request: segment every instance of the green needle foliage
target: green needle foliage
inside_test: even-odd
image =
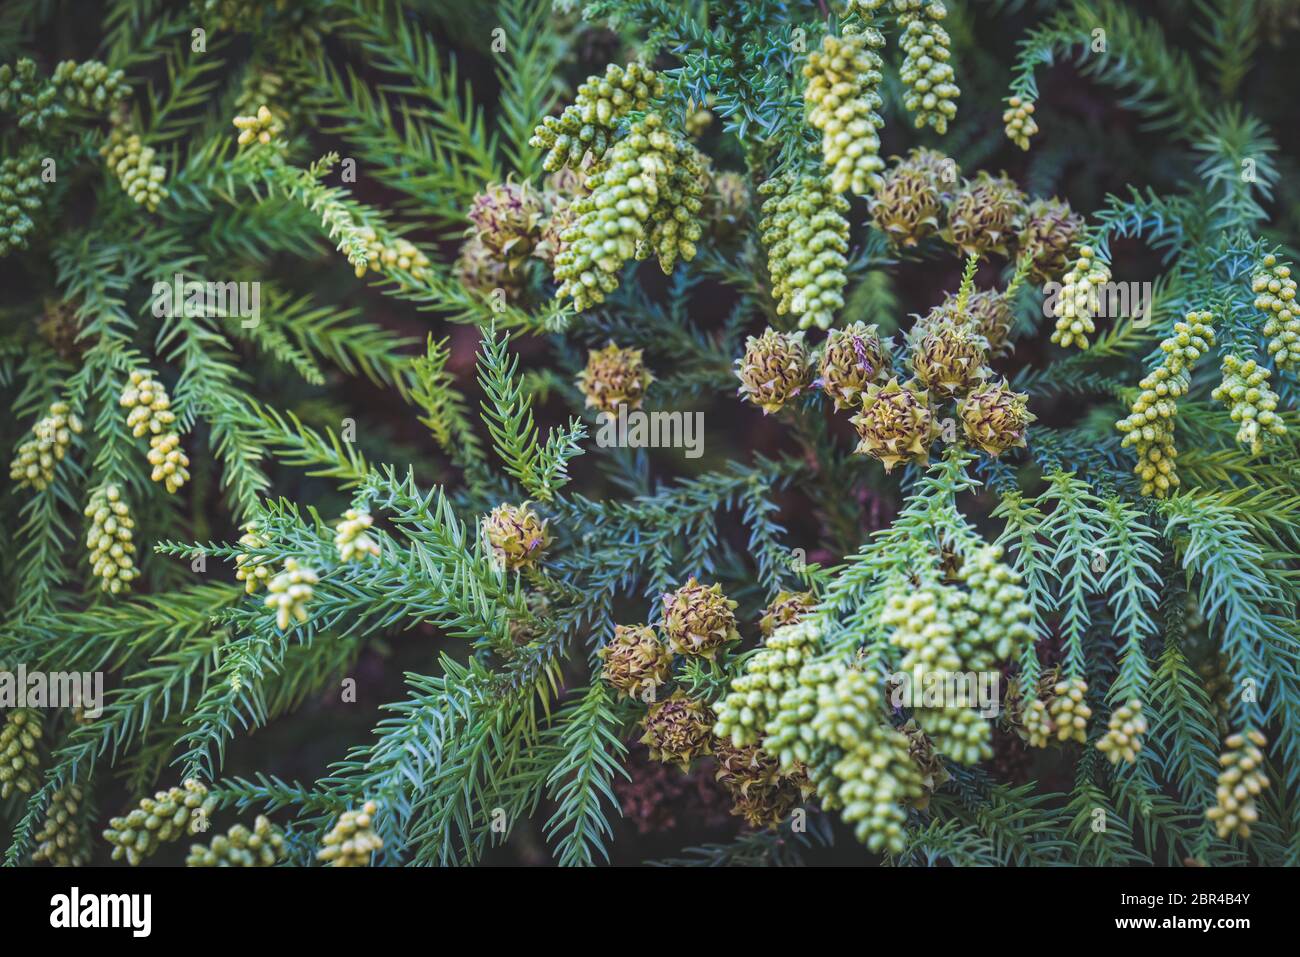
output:
[[[679,866],[870,862],[901,866],[1300,864],[1300,318],[1294,298],[1300,205],[1293,151],[1294,27],[1279,3],[1140,4],[1127,2],[514,0],[461,4],[359,0],[109,0],[98,23],[39,0],[13,0],[0,18],[0,373],[10,477],[0,501],[0,833],[4,864],[229,860],[291,866],[656,863]],[[18,671],[99,676],[102,698],[18,702]],[[959,676],[993,690],[989,711],[951,693]],[[906,681],[940,681],[935,699],[900,698]]]

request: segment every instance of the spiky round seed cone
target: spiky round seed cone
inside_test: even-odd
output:
[[[1250,837],[1252,827],[1259,819],[1256,799],[1270,784],[1264,770],[1264,755],[1262,749],[1268,742],[1258,730],[1251,730],[1243,734],[1233,734],[1225,740],[1226,749],[1220,756],[1221,769],[1217,780],[1215,805],[1206,811],[1206,816],[1213,824],[1219,837],[1225,839],[1235,835],[1244,839]]]
[[[364,561],[367,556],[379,557],[381,553],[379,544],[365,532],[373,525],[373,519],[369,512],[356,509],[348,509],[336,527],[335,543],[340,562],[349,562],[355,559]]]
[[[960,89],[954,82],[955,72],[949,63],[951,39],[939,22],[947,16],[946,6],[939,0],[894,0],[894,9],[898,12],[899,44],[906,54],[898,75],[905,87],[904,106],[914,115],[914,126],[919,129],[929,124],[941,135],[945,133],[949,122],[955,117]]]
[[[1028,150],[1031,137],[1035,135],[1039,129],[1033,117],[1035,109],[1035,101],[1029,97],[1012,96],[1007,99],[1008,106],[1002,116],[1006,136],[1023,150]]]
[[[542,165],[548,173],[566,166],[577,168],[581,166],[588,152],[598,162],[610,145],[619,120],[629,112],[646,110],[651,98],[661,94],[663,88],[654,71],[638,63],[631,63],[626,68],[613,64],[608,65],[604,75],[592,75],[578,87],[574,103],[567,107],[559,117],[547,116],[536,129],[529,143],[533,148],[549,150]]]
[[[482,532],[490,547],[495,560],[507,570],[514,571],[530,567],[538,561],[552,540],[547,528],[547,521],[539,517],[527,501],[518,506],[507,503],[497,506],[483,519]]]
[[[882,61],[876,50],[884,46],[884,37],[871,28],[845,37],[824,36],[820,50],[811,51],[802,72],[807,79],[804,97],[809,124],[821,132],[823,161],[828,170],[831,189],[838,194],[850,189],[857,195],[867,195],[879,187],[884,163],[879,156],[880,142],[877,132],[884,122],[877,112],[883,102],[878,91],[883,78]]]
[[[360,809],[345,811],[335,825],[324,837],[322,847],[315,856],[327,866],[340,867],[365,867],[371,864],[372,854],[383,848],[383,841],[371,828],[379,807],[375,801],[366,801]]]
[[[858,409],[868,387],[879,380],[891,367],[888,346],[878,335],[878,326],[856,322],[846,328],[831,330],[821,350],[817,383],[832,400],[837,410]]]
[[[911,381],[901,387],[896,377],[886,384],[870,386],[861,411],[851,419],[861,439],[854,452],[870,455],[880,460],[888,473],[900,462],[913,461],[922,463],[928,461],[930,446],[938,434],[938,428],[928,394],[917,382]]]
[[[793,748],[798,732],[793,726],[776,727],[773,723],[783,694],[797,687],[801,665],[816,647],[821,635],[810,622],[805,621],[776,629],[757,653],[747,659],[742,673],[733,679],[727,694],[717,703],[717,722],[713,731],[718,737],[728,739],[735,747],[744,747],[763,741],[765,735],[776,735],[763,744],[765,749],[779,760],[783,768],[789,768],[805,759],[794,755]]]
[[[10,476],[20,487],[27,485],[38,491],[45,490],[53,480],[55,465],[62,460],[71,444],[73,434],[80,434],[83,424],[66,403],[56,402],[49,407],[47,415],[36,422],[32,429],[33,438],[21,444],[10,466]]]
[[[1049,705],[1049,712],[1056,738],[1063,742],[1072,740],[1081,743],[1086,743],[1088,719],[1091,715],[1091,710],[1085,701],[1087,685],[1083,679],[1075,677],[1057,683],[1053,689],[1053,697]]]
[[[1025,212],[1025,198],[1015,183],[1004,175],[995,177],[982,170],[974,180],[968,180],[953,195],[947,210],[947,225],[941,236],[966,256],[975,255],[982,257],[990,253],[1007,254],[1008,246],[1020,230]]]
[[[1235,440],[1249,449],[1252,455],[1258,455],[1262,448],[1260,430],[1275,436],[1285,435],[1287,431],[1285,423],[1276,411],[1280,397],[1268,386],[1270,371],[1256,363],[1254,359],[1245,360],[1230,354],[1222,359],[1222,382],[1212,393],[1212,398],[1229,406],[1231,420],[1240,424]]]
[[[614,144],[586,182],[591,194],[575,200],[576,222],[560,237],[567,247],[555,257],[554,277],[558,285],[557,298],[571,297],[578,312],[600,302],[617,287],[622,266],[629,259],[657,255],[662,270],[669,274],[678,258],[690,261],[696,253],[695,242],[704,231],[697,218],[703,204],[702,164],[698,152],[683,139],[668,132],[660,115],[649,113]]]
[[[995,358],[1010,351],[1009,337],[1014,321],[1012,305],[1004,292],[996,290],[975,290],[967,296],[964,312],[958,315],[959,294],[948,291],[943,302],[933,308],[925,316],[918,319],[911,332],[911,338],[918,339],[928,331],[948,325],[970,325],[985,340],[987,358]]]
[[[812,370],[802,332],[784,333],[768,328],[761,337],[747,337],[745,355],[736,361],[738,378],[742,382],[737,394],[761,407],[765,414],[775,412],[800,394],[812,382]]]
[[[732,814],[741,817],[747,825],[755,829],[779,827],[806,798],[799,776],[783,775],[777,761],[756,745],[737,748],[724,739],[714,738],[713,748],[718,767],[715,779],[726,789],[733,801]]]
[[[914,718],[905,723],[900,730],[908,739],[910,756],[920,772],[923,791],[920,797],[908,801],[909,805],[919,810],[924,810],[929,806],[931,795],[951,778],[942,758],[935,748],[931,740]]]
[[[778,315],[794,314],[801,329],[816,326],[825,330],[832,325],[836,311],[843,306],[850,229],[846,214],[850,208],[848,201],[829,189],[822,178],[786,173],[764,182],[759,188],[760,194],[768,197],[763,204],[760,225],[761,240],[768,253],[768,268]]]
[[[956,176],[957,166],[935,150],[914,148],[905,158],[895,157],[895,163],[883,175],[880,186],[869,202],[873,221],[895,245],[907,248],[916,246],[921,240],[939,229],[948,184],[943,181],[947,171]]]
[[[471,237],[462,244],[452,270],[463,286],[483,296],[499,294],[504,302],[513,302],[522,290],[522,273],[512,272],[506,263],[488,248],[476,237]]]
[[[32,145],[19,155],[0,160],[0,211],[0,256],[5,256],[14,250],[27,248],[30,234],[37,228],[34,218],[44,204],[44,185],[40,179],[42,154],[38,146]],[[7,65],[0,63],[0,69]]]
[[[1291,276],[1291,266],[1279,263],[1273,254],[1263,257],[1260,270],[1252,277],[1252,291],[1256,293],[1254,307],[1266,317],[1262,330],[1263,334],[1270,337],[1267,350],[1279,369],[1286,369],[1300,363],[1300,321],[1295,302],[1297,283]]]
[[[590,350],[586,368],[578,375],[578,384],[586,398],[585,405],[600,412],[615,414],[624,405],[630,410],[640,409],[646,389],[655,379],[644,364],[642,350],[633,348],[620,348],[611,341],[604,349]]]
[[[1130,700],[1113,711],[1108,722],[1108,730],[1097,743],[1097,747],[1114,766],[1122,762],[1135,763],[1142,748],[1142,737],[1148,730],[1147,722],[1142,715],[1142,703],[1137,700]]]
[[[972,389],[986,375],[987,343],[970,322],[953,321],[924,324],[910,336],[911,364],[918,381],[937,396],[948,397],[958,395]]]
[[[93,572],[100,580],[101,589],[115,595],[129,588],[131,582],[140,575],[132,560],[136,550],[133,540],[134,521],[117,485],[107,485],[95,491],[84,513],[91,521],[86,540]]]
[[[131,866],[136,866],[156,852],[162,844],[178,839],[185,834],[194,834],[206,829],[217,800],[202,783],[194,779],[186,779],[181,786],[158,792],[151,798],[143,798],[137,807],[124,816],[112,818],[103,836],[113,847],[112,860],[125,858]]]
[[[473,232],[486,247],[503,260],[513,270],[531,253],[539,237],[543,215],[543,198],[527,184],[506,183],[490,185],[474,196],[468,214]]]
[[[771,637],[777,629],[798,623],[817,603],[816,597],[811,591],[797,592],[781,591],[767,606],[760,619],[760,631],[765,639]]]
[[[1003,381],[976,387],[958,402],[958,412],[966,437],[989,455],[995,457],[1012,448],[1025,446],[1025,432],[1028,425],[1037,418],[1027,410],[1028,395],[1013,390]]]
[[[1111,274],[1107,263],[1088,245],[1078,247],[1078,258],[1061,279],[1061,288],[1053,307],[1056,324],[1050,340],[1067,348],[1073,344],[1085,350],[1089,344],[1088,335],[1095,331],[1094,317],[1102,308],[1099,290],[1110,282]]]
[[[1164,498],[1180,485],[1175,466],[1174,424],[1177,408],[1177,398],[1185,394],[1190,383],[1190,367],[1216,343],[1211,312],[1190,312],[1185,321],[1174,324],[1174,334],[1163,341],[1161,347],[1164,357],[1163,362],[1139,383],[1141,392],[1131,408],[1130,415],[1116,423],[1116,429],[1125,435],[1120,445],[1134,447],[1139,457],[1134,470],[1142,482],[1141,494]]]
[[[598,655],[603,662],[601,677],[624,696],[629,696],[643,700],[653,700],[655,689],[667,682],[671,674],[672,653],[659,639],[652,628],[647,625],[617,625],[612,639],[599,650]]]
[[[258,559],[247,553],[235,554],[236,572],[236,579],[244,582],[246,594],[252,595],[261,586],[265,586],[272,578],[272,570],[266,559]],[[239,538],[239,544],[251,549],[267,548],[267,543],[258,532],[257,522],[250,522],[245,525],[245,533]]]
[[[704,586],[693,577],[677,590],[663,595],[663,618],[662,627],[674,652],[689,656],[701,656],[711,659],[728,643],[740,639],[734,610],[738,604],[724,595],[719,584]]]
[[[1034,200],[1027,205],[1017,240],[1017,245],[1021,253],[1029,255],[1032,262],[1028,277],[1035,282],[1043,282],[1065,273],[1070,266],[1069,257],[1082,233],[1085,219],[1073,211],[1068,202],[1053,198]]]
[[[689,698],[680,688],[668,698],[652,703],[641,723],[645,734],[638,740],[646,745],[652,758],[666,764],[676,764],[688,772],[691,762],[697,757],[711,753],[713,736],[711,730],[715,720],[712,710],[705,703]]]
[[[255,142],[262,145],[268,145],[283,132],[283,124],[267,105],[261,104],[255,114],[234,117],[232,123],[240,132],[237,138],[238,146],[243,147]]]
[[[279,631],[287,631],[294,620],[303,625],[310,619],[306,607],[315,593],[313,586],[320,581],[314,570],[301,564],[296,558],[290,557],[285,560],[283,571],[272,578],[268,584],[268,593],[264,601],[265,607],[276,609],[276,623]]]
[[[272,825],[267,817],[258,815],[252,830],[239,823],[232,826],[225,835],[216,835],[208,846],[193,844],[186,860],[186,867],[272,867],[285,858],[287,851],[287,843],[282,833]]]
[[[25,795],[29,794],[40,787],[40,777],[38,772],[40,757],[38,745],[42,735],[42,715],[36,709],[18,708],[9,712],[0,731],[0,799],[5,799],[15,792]]]
[[[87,844],[87,835],[83,827],[83,809],[84,793],[81,787],[70,785],[57,789],[51,798],[42,827],[34,836],[36,847],[32,855],[33,862],[45,862],[58,867],[81,867],[89,863],[90,853]]]

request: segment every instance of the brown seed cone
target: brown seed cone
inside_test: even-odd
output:
[[[995,178],[981,171],[974,180],[968,181],[953,196],[948,206],[948,225],[942,234],[944,239],[959,249],[965,255],[985,255],[992,252],[1007,255],[1009,241],[1014,239],[1020,229],[1025,210],[1025,198],[1015,183],[1004,175]]]
[[[1053,198],[1034,200],[1027,205],[1017,240],[1019,250],[1032,256],[1032,266],[1029,273],[1030,280],[1040,283],[1055,279],[1069,270],[1071,253],[1081,235],[1085,222],[1082,216],[1074,212],[1067,202]]]
[[[652,704],[642,722],[645,733],[639,740],[646,745],[654,760],[680,765],[685,772],[695,758],[712,753],[714,714],[707,704],[688,698],[680,688],[670,697]]]
[[[811,368],[801,332],[782,333],[768,328],[761,337],[748,337],[745,356],[737,360],[737,374],[742,384],[737,393],[761,407],[766,414],[779,410],[784,404],[800,394],[812,382]]]
[[[655,690],[669,679],[673,654],[659,639],[652,628],[646,625],[625,626],[617,625],[612,639],[598,651],[598,655],[603,663],[601,677],[620,692],[620,696],[629,696],[652,701]]]
[[[986,374],[984,365],[987,355],[986,342],[970,323],[950,322],[924,326],[920,331],[914,330],[910,343],[912,351],[912,366],[917,378],[926,388],[939,396],[948,397],[962,393],[973,387]]]
[[[676,591],[663,595],[663,629],[674,652],[685,655],[713,658],[719,649],[728,643],[739,639],[734,610],[738,604],[724,595],[719,584],[706,587],[693,577]]]
[[[959,401],[958,410],[965,434],[969,440],[991,456],[996,457],[1011,448],[1025,446],[1025,429],[1036,417],[1027,410],[1028,395],[1014,391],[1004,382],[983,385],[973,390]]]
[[[870,386],[862,409],[852,420],[861,440],[854,452],[868,454],[880,460],[888,472],[901,461],[927,462],[929,458],[929,447],[939,432],[927,392],[912,380],[902,387],[894,377],[884,386]]]
[[[531,508],[528,502],[521,505],[503,504],[496,507],[484,518],[482,526],[483,532],[491,548],[494,558],[508,570],[517,570],[530,566],[538,560],[551,541],[546,520],[539,518]]]
[[[957,315],[958,294],[954,292],[947,293],[943,302],[931,309],[929,313],[917,320],[911,332],[913,339],[932,327],[936,328],[945,323],[970,323],[986,341],[988,358],[996,358],[1010,351],[1009,337],[1014,321],[1012,305],[1004,292],[996,290],[977,290],[968,295],[963,315]]]
[[[818,384],[834,402],[836,410],[857,409],[868,386],[878,381],[890,368],[888,346],[878,337],[878,326],[857,322],[844,329],[832,329],[821,351]]]
[[[621,406],[626,405],[629,410],[640,409],[646,389],[654,380],[652,373],[644,366],[641,349],[621,348],[610,342],[603,350],[590,350],[587,366],[578,378],[578,383],[586,398],[586,406],[605,413],[616,414]]]
[[[944,181],[948,175],[956,179],[957,166],[937,151],[928,149],[913,149],[906,158],[895,157],[895,164],[885,172],[881,187],[869,202],[873,222],[899,247],[914,247],[922,239],[938,230],[944,211],[944,197],[950,184]]]
[[[767,639],[778,628],[797,623],[810,610],[818,603],[812,591],[796,592],[781,591],[765,609],[759,624],[762,635]]]

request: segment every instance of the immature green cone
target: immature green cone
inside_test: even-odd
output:
[[[947,9],[940,0],[894,0],[900,31],[899,43],[906,54],[898,76],[905,86],[904,105],[914,116],[914,126],[919,129],[929,124],[941,135],[946,133],[948,124],[956,115],[960,90],[954,82],[955,73],[949,63],[951,39],[940,23],[947,15]]]
[[[283,132],[283,124],[267,105],[261,104],[254,114],[233,117],[233,125],[240,131],[237,140],[238,146],[243,147],[255,142],[262,145],[268,145]]]
[[[200,833],[208,827],[210,816],[217,802],[201,782],[187,778],[181,786],[158,792],[151,798],[143,798],[137,807],[124,816],[112,818],[103,836],[113,847],[112,860],[125,858],[131,866],[136,866],[156,852],[161,845],[179,839],[182,835]]]
[[[1088,245],[1078,247],[1078,258],[1061,280],[1061,287],[1052,309],[1057,319],[1055,329],[1051,335],[1051,341],[1066,347],[1077,345],[1082,349],[1087,349],[1089,344],[1088,336],[1095,331],[1094,317],[1103,307],[1098,290],[1110,283],[1111,274],[1107,263]]]
[[[1025,446],[1026,427],[1037,418],[1027,410],[1028,395],[1014,391],[1003,381],[981,385],[965,395],[958,403],[958,413],[967,439],[991,456],[996,457],[1012,448]]]
[[[1025,209],[1025,198],[1017,185],[1004,174],[995,178],[982,170],[974,180],[967,180],[953,195],[947,209],[947,225],[941,236],[967,256],[983,257],[991,253],[1008,255],[1008,243],[1014,240],[1022,225]]]
[[[745,355],[736,361],[738,378],[742,382],[737,394],[761,407],[766,415],[777,411],[800,394],[812,383],[812,370],[802,332],[782,333],[768,328],[761,337],[747,337]]]
[[[1035,199],[1028,204],[1016,241],[1021,254],[1030,256],[1032,264],[1028,276],[1034,282],[1044,282],[1066,272],[1070,265],[1069,256],[1084,228],[1084,218],[1073,211],[1067,201],[1053,199]]]
[[[613,638],[599,650],[598,655],[602,662],[601,677],[619,692],[620,696],[628,696],[644,700],[653,700],[655,690],[669,680],[673,655],[648,625],[616,625]]]
[[[26,795],[40,787],[40,777],[38,771],[40,760],[38,744],[42,736],[42,714],[35,709],[17,708],[8,713],[4,724],[0,731],[0,799],[5,799],[16,792]]]
[[[482,521],[482,532],[488,543],[495,561],[509,571],[521,570],[532,566],[538,561],[551,541],[546,520],[540,518],[532,509],[530,503],[526,502],[518,506],[507,503],[497,506]]]
[[[268,593],[264,602],[266,607],[275,609],[277,626],[280,631],[287,631],[294,620],[303,625],[310,619],[306,607],[313,596],[313,587],[320,580],[314,570],[301,564],[296,558],[290,557],[285,560],[283,571],[272,578],[268,584]]]
[[[1256,799],[1270,784],[1264,770],[1264,757],[1262,749],[1268,742],[1258,730],[1251,730],[1243,734],[1233,734],[1225,740],[1226,749],[1220,756],[1221,770],[1217,781],[1215,805],[1206,811],[1206,816],[1213,824],[1219,837],[1224,839],[1234,836],[1249,838],[1252,826],[1258,822]]]
[[[768,253],[768,266],[778,315],[794,314],[801,329],[816,326],[825,330],[833,324],[836,310],[843,307],[850,228],[846,215],[850,207],[848,201],[830,189],[822,178],[787,173],[764,182],[759,188],[759,193],[768,197],[763,204],[760,225],[761,240]]]
[[[938,435],[938,428],[928,394],[917,382],[911,380],[904,386],[899,385],[897,378],[893,378],[884,386],[870,385],[861,411],[851,419],[861,440],[854,451],[879,459],[888,473],[900,462],[911,461],[921,463],[928,462],[930,445]]]
[[[32,855],[33,862],[45,862],[58,867],[81,867],[89,863],[90,853],[87,844],[87,835],[83,827],[83,817],[82,804],[85,796],[82,788],[73,785],[59,788],[51,798],[42,827],[34,836],[36,847]]]
[[[973,549],[964,559],[956,576],[966,590],[960,591],[953,618],[956,629],[956,651],[962,662],[961,670],[967,672],[986,672],[996,670],[999,663],[1017,660],[1034,641],[1033,612],[1027,601],[1027,592],[1019,572],[1003,562],[1003,549],[996,544]]]
[[[324,836],[322,849],[317,852],[317,859],[332,867],[365,867],[371,864],[372,854],[383,847],[383,840],[372,830],[373,820],[379,808],[375,801],[366,801],[359,810],[344,812],[331,830]]]
[[[986,373],[987,343],[970,322],[953,321],[922,324],[909,338],[912,367],[918,381],[937,396],[950,397],[967,392],[983,379]]]
[[[878,326],[856,322],[846,328],[831,330],[821,350],[817,384],[832,399],[837,410],[858,409],[869,386],[877,382],[891,367],[888,345],[878,335]]]
[[[136,549],[132,540],[134,524],[127,505],[117,485],[108,485],[94,491],[84,513],[91,521],[86,540],[93,572],[100,580],[101,589],[115,595],[129,589],[131,582],[140,575],[133,559]]]
[[[1222,382],[1212,393],[1212,398],[1229,405],[1231,420],[1239,424],[1236,440],[1249,449],[1252,455],[1257,455],[1262,449],[1260,429],[1275,436],[1286,435],[1286,425],[1276,411],[1279,398],[1268,386],[1269,370],[1257,364],[1254,359],[1243,360],[1231,354],[1224,357],[1222,364]]]
[[[186,867],[271,867],[283,860],[287,852],[287,845],[283,836],[271,823],[267,817],[259,814],[252,831],[240,823],[232,826],[225,835],[216,835],[208,846],[193,844],[186,860]]]
[[[56,463],[63,459],[71,443],[73,434],[80,434],[82,427],[80,419],[71,413],[69,406],[62,402],[56,402],[49,407],[47,415],[36,422],[33,428],[33,438],[21,444],[10,466],[10,477],[20,487],[27,485],[38,491],[45,490],[53,480]]]
[[[669,133],[658,113],[649,113],[612,146],[586,182],[590,193],[574,201],[576,220],[561,237],[567,247],[555,257],[554,277],[558,285],[557,298],[571,297],[578,312],[601,302],[617,287],[624,262],[656,255],[664,273],[671,273],[677,259],[692,260],[703,228],[697,218],[703,205],[702,164],[697,151],[679,136]]]
[[[704,586],[693,577],[677,590],[663,595],[663,618],[662,627],[674,652],[689,656],[699,656],[713,659],[717,651],[739,638],[734,610],[738,604],[724,595],[719,584]]]
[[[740,748],[762,742],[766,736],[771,736],[763,747],[787,769],[804,760],[793,753],[799,730],[790,726],[779,727],[773,723],[783,695],[797,687],[800,667],[816,647],[820,635],[811,623],[805,621],[775,629],[758,652],[746,660],[743,672],[733,679],[728,692],[716,705],[717,719],[713,733]]]
[[[381,553],[379,544],[365,532],[373,525],[373,519],[369,512],[356,509],[348,509],[343,518],[336,526],[335,543],[340,562],[349,562],[355,559],[364,561],[367,556],[379,557]]]
[[[915,718],[928,737],[937,752],[960,764],[971,765],[993,758],[991,724],[971,707],[951,707],[935,708],[919,707],[913,710]]]
[[[686,772],[694,758],[712,753],[712,728],[715,718],[707,704],[687,697],[680,688],[668,698],[652,703],[642,722],[645,733],[639,740],[646,745],[652,758],[666,764],[677,764]]]
[[[527,184],[506,183],[488,186],[473,197],[468,217],[472,225],[472,231],[486,247],[499,257],[513,270],[526,259],[533,250],[540,236],[544,208],[542,197]]]
[[[1300,364],[1300,318],[1297,314],[1295,299],[1297,284],[1291,276],[1291,267],[1278,263],[1276,257],[1271,254],[1263,258],[1260,271],[1252,277],[1252,291],[1257,294],[1253,306],[1267,317],[1261,331],[1270,338],[1267,349],[1279,369],[1286,369]]]
[[[862,672],[841,666],[835,684],[822,684],[811,726],[820,739],[844,751],[831,772],[841,782],[838,791],[844,822],[854,825],[856,838],[874,852],[900,853],[904,846],[905,804],[924,799],[924,788],[919,769],[911,757],[908,738],[888,725],[881,711],[879,690]]]
[[[241,553],[235,555],[236,571],[236,579],[244,582],[246,594],[254,594],[259,587],[268,584],[272,576],[272,570],[266,559],[256,559],[251,554]],[[268,543],[259,535],[256,521],[245,524],[245,533],[239,538],[239,543],[249,548],[266,548]]]
[[[542,167],[549,172],[567,166],[580,168],[587,153],[599,162],[609,147],[619,120],[629,112],[646,110],[652,97],[661,95],[663,88],[654,71],[638,63],[632,63],[625,68],[612,64],[608,65],[604,76],[593,75],[578,87],[574,103],[567,107],[559,117],[547,116],[536,129],[529,143],[534,148],[548,150]]]
[[[895,163],[884,174],[880,185],[869,203],[873,221],[896,245],[906,248],[915,247],[922,239],[938,230],[944,210],[944,199],[948,189],[947,176],[954,181],[959,174],[956,164],[935,150],[919,148],[913,150],[904,158],[895,157]]]
[[[952,617],[961,599],[956,588],[931,582],[924,582],[918,585],[910,584],[890,591],[880,617],[881,626],[889,631],[889,642],[904,652],[899,668],[911,678],[919,677],[924,680],[927,673],[946,673],[962,671],[963,664],[957,648],[958,634]]]
[[[62,100],[83,110],[106,113],[110,107],[129,96],[130,88],[121,69],[111,70],[104,63],[94,60],[80,62],[65,60],[57,64],[51,76],[50,83]]]
[[[139,135],[135,133],[128,134],[122,123],[116,123],[100,151],[109,169],[119,181],[123,189],[134,202],[144,206],[150,212],[154,212],[168,193],[165,186],[166,168],[155,162],[156,153],[154,149],[143,145]]]
[[[1091,715],[1091,710],[1085,702],[1087,684],[1083,679],[1075,677],[1057,683],[1053,689],[1053,696],[1049,705],[1049,713],[1056,738],[1063,742],[1073,740],[1079,743],[1086,743],[1088,719]]]
[[[761,634],[766,638],[770,638],[777,629],[798,623],[817,605],[816,597],[811,591],[797,592],[781,591],[769,604],[762,614],[759,624]]]
[[[947,292],[945,300],[916,322],[911,334],[911,338],[918,338],[928,331],[948,325],[967,325],[975,329],[987,344],[986,354],[991,359],[1010,352],[1009,336],[1014,322],[1012,304],[1004,292],[996,290],[977,290],[969,292],[963,312],[958,313],[959,293]]]
[[[1033,117],[1035,109],[1035,101],[1029,97],[1012,96],[1007,99],[1008,108],[1002,114],[1006,136],[1023,150],[1028,150],[1031,137],[1035,135],[1039,129]]]
[[[879,187],[884,163],[879,156],[880,142],[877,132],[884,122],[877,112],[883,102],[878,91],[883,78],[881,71],[883,64],[877,50],[884,46],[884,38],[873,28],[845,37],[824,36],[820,49],[810,53],[802,72],[808,80],[804,95],[809,124],[822,133],[822,152],[832,191],[840,194],[850,189],[857,195],[868,195]]]
[[[1148,723],[1142,715],[1142,703],[1137,700],[1131,700],[1113,710],[1108,723],[1108,730],[1097,743],[1097,747],[1114,766],[1122,762],[1135,763],[1142,748],[1142,736],[1148,731]]]
[[[190,476],[188,470],[189,460],[179,445],[179,437],[174,428],[175,416],[170,407],[170,400],[164,387],[145,372],[137,370],[131,373],[130,382],[120,398],[120,405],[130,410],[127,417],[127,425],[136,437],[149,436],[150,448],[147,459],[153,467],[151,479],[156,482],[163,482],[169,493],[174,493],[187,482]]]
[[[584,395],[586,407],[616,415],[620,407],[625,406],[630,410],[640,409],[646,390],[655,378],[644,365],[642,349],[620,348],[611,341],[603,350],[589,350],[587,366],[578,377],[578,384]]]
[[[1128,417],[1116,423],[1116,427],[1124,436],[1121,445],[1134,447],[1139,457],[1134,470],[1141,481],[1141,494],[1164,499],[1180,484],[1175,468],[1174,424],[1177,408],[1177,398],[1185,394],[1190,383],[1190,367],[1216,343],[1210,312],[1190,312],[1185,322],[1175,323],[1173,335],[1162,342],[1161,348],[1165,355],[1164,361],[1139,383],[1141,392]]]

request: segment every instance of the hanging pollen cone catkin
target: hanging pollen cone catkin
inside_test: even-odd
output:
[[[822,133],[822,153],[832,191],[839,194],[849,190],[858,195],[868,195],[879,187],[884,163],[879,156],[880,142],[877,132],[884,122],[877,112],[883,102],[878,91],[883,78],[881,71],[883,64],[877,50],[884,46],[884,38],[875,30],[869,28],[851,35],[824,37],[820,49],[810,53],[802,72],[808,80],[804,95],[809,123]]]

